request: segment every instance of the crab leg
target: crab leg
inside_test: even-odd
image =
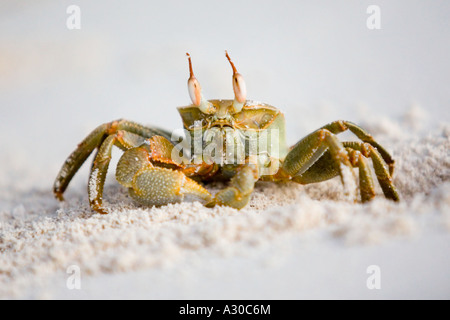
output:
[[[319,182],[331,179],[338,175],[339,175],[339,167],[338,162],[334,161],[331,153],[327,150],[309,169],[302,174],[294,176],[292,180],[301,184],[306,184]],[[350,162],[353,167],[358,167],[359,171],[359,184],[362,203],[371,199],[375,196],[375,191],[372,176],[366,159],[360,152],[350,148],[346,148],[347,154],[348,152]],[[342,146],[346,147],[346,142],[344,142]]]
[[[399,201],[400,198],[396,189],[392,181],[392,177],[390,173],[392,167],[387,164],[386,163],[378,149],[373,147],[374,146],[368,143],[352,142],[346,142],[345,145],[355,150],[359,151],[361,155],[368,158],[369,157],[372,159],[373,167],[378,181],[381,187],[383,192],[386,197],[395,201]]]
[[[381,145],[376,142],[370,134],[363,129],[357,125],[351,122],[347,121],[338,120],[326,125],[321,128],[326,129],[334,134],[338,134],[347,130],[349,130],[364,142],[368,143],[378,150],[380,155],[386,164],[387,164],[390,176],[393,176],[395,162],[391,156]]]
[[[301,184],[306,184],[320,182],[331,179],[339,175],[339,163],[334,160],[329,150],[328,150],[322,154],[319,159],[310,166],[306,171],[301,174],[296,175],[291,179],[294,181]]]
[[[367,143],[363,143],[350,141],[351,142],[343,142],[343,145],[346,149],[348,153],[350,162],[354,167],[358,167],[359,171],[359,184],[362,202],[368,201],[375,196],[375,189],[370,168],[366,158],[371,157],[375,173],[384,193],[386,197],[395,201],[399,201],[399,196],[393,183],[390,175],[388,171],[388,166],[378,151],[374,147]],[[328,150],[303,174],[294,176],[292,180],[301,184],[306,184],[324,181],[333,178],[339,174],[339,168]]]
[[[88,184],[88,188],[89,202],[92,209],[100,213],[107,213],[102,206],[103,189],[109,164],[111,159],[112,146],[116,145],[122,149],[126,150],[140,144],[145,140],[141,137],[129,132],[120,130],[115,134],[108,136],[101,145],[96,155],[92,165],[91,172]]]
[[[333,133],[326,129],[322,128],[310,134],[298,142],[287,155],[282,166],[283,173],[293,177],[294,181],[300,182],[305,172],[313,166],[324,154],[329,149],[329,156],[328,167],[331,162],[333,170],[329,169],[325,170],[324,176],[333,175],[333,171],[337,171],[341,177],[341,180],[344,186],[347,195],[356,194],[356,178],[352,169],[352,165],[349,160],[348,155],[343,145]],[[316,169],[320,167],[326,168],[321,161]],[[309,178],[314,178],[314,175],[310,175]]]
[[[369,201],[375,197],[375,189],[373,180],[369,165],[366,158],[358,151],[350,148],[346,148],[350,158],[352,165],[359,168],[359,185],[361,200],[363,202]]]
[[[103,124],[90,133],[78,146],[76,149],[67,159],[60,170],[55,180],[53,188],[54,193],[57,198],[62,201],[63,200],[63,194],[72,178],[84,162],[92,152],[96,148],[104,141],[106,134],[108,130],[108,124]]]
[[[149,138],[155,135],[160,135],[170,139],[170,135],[167,132],[157,129],[148,128],[133,122],[125,120],[119,120],[108,123],[102,124],[95,129],[82,141],[67,159],[60,170],[55,180],[53,188],[54,193],[57,198],[62,201],[63,199],[63,194],[74,175],[96,147],[97,149],[108,136],[114,134],[119,130],[124,130],[146,138]]]

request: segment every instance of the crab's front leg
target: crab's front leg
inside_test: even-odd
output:
[[[228,186],[224,189],[216,193],[214,199],[206,206],[211,207],[215,205],[222,205],[232,207],[240,210],[248,204],[256,182],[259,178],[258,165],[255,163],[246,163],[236,169],[236,173],[230,181]]]
[[[171,154],[173,146],[168,140],[160,136],[155,136],[138,147],[127,150],[122,156],[118,163],[116,171],[116,178],[120,184],[128,188],[130,196],[138,202],[148,206],[158,206],[180,202],[188,198],[201,201],[207,203],[211,201],[211,195],[208,191],[195,181],[186,176],[183,172],[183,167],[171,160]]]

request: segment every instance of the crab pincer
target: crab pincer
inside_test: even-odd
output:
[[[127,150],[122,156],[117,165],[116,178],[120,184],[128,188],[130,196],[140,203],[150,206],[160,206],[169,203],[174,203],[184,201],[189,199],[202,201],[206,203],[211,200],[211,194],[203,187],[200,184],[186,176],[183,172],[184,166],[174,161],[171,156],[173,149],[173,145],[166,139],[160,136],[156,136],[147,140],[140,146]]]

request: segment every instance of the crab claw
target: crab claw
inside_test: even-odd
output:
[[[167,139],[161,136],[153,136],[138,147],[132,148],[124,152],[117,165],[116,174],[116,178],[119,183],[129,189],[129,194],[138,202],[142,204],[151,206],[153,205],[157,206],[189,200],[199,200],[206,203],[210,202],[212,197],[210,193],[197,182],[187,177],[183,172],[184,166],[170,159],[174,147]]]
[[[141,204],[152,206],[152,205],[159,206],[171,203],[175,203],[188,200],[199,200],[205,203],[210,202],[212,197],[210,193],[198,183],[188,177],[182,172],[170,169],[159,167],[154,167],[150,165],[142,169],[134,176],[129,192],[132,197]]]

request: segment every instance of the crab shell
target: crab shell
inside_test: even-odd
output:
[[[244,105],[241,111],[233,113],[233,100],[208,100],[215,107],[216,112],[212,114],[203,113],[198,107],[191,105],[178,108],[184,127],[193,140],[198,130],[201,130],[203,135],[206,131],[213,129],[220,129],[225,135],[225,131],[230,129],[245,139],[256,136],[257,139],[263,133],[267,134],[266,138],[270,141],[265,151],[260,156],[265,157],[281,159],[285,157],[289,150],[286,144],[285,131],[285,121],[284,114],[278,109],[268,104],[255,101],[247,100]],[[245,157],[251,156],[248,149],[246,149]],[[202,146],[204,150],[207,146],[205,141]]]

